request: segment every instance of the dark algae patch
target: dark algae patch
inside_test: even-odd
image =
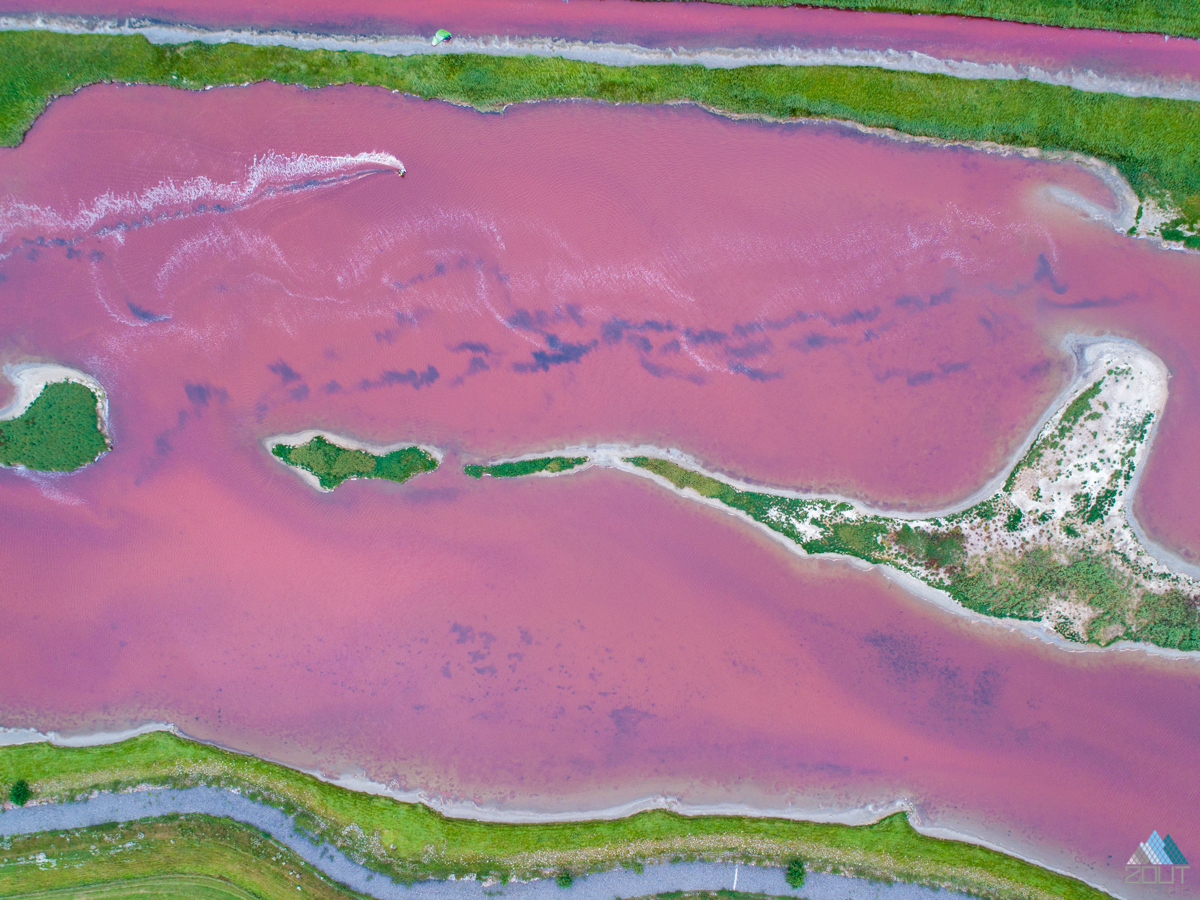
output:
[[[541,473],[556,473],[570,470],[587,462],[587,457],[546,457],[541,458],[487,465],[466,465],[463,470],[468,476],[478,479],[486,475],[493,477],[517,477]]]
[[[89,387],[75,382],[58,382],[47,385],[27,409],[19,417],[0,421],[0,465],[25,467],[32,470],[66,472],[78,469],[94,461],[110,448],[106,437],[100,427],[98,397]]]
[[[272,454],[288,464],[307,471],[317,477],[322,488],[330,491],[350,478],[378,478],[402,483],[418,474],[435,470],[438,465],[437,460],[427,452],[417,447],[403,448],[381,456],[339,446],[318,435],[304,445],[296,446],[280,443],[272,448]]]
[[[765,65],[713,70],[695,65],[608,66],[559,58],[509,57],[463,54],[386,57],[364,53],[223,44],[151,45],[143,36],[81,35],[0,31],[0,144],[15,145],[52,99],[96,82],[145,83],[192,89],[266,81],[315,87],[338,84],[374,85],[426,98],[438,98],[488,111],[531,100],[582,98],[615,103],[661,104],[688,100],[727,114],[752,117],[841,119],[947,141],[986,141],[1012,146],[1078,152],[1114,163],[1141,196],[1168,194],[1184,213],[1176,231],[1200,219],[1200,143],[1193,138],[1200,128],[1200,103],[1088,92],[1023,80],[989,81],[861,67]]]
[[[329,841],[367,866],[403,882],[466,876],[506,878],[552,877],[563,883],[592,871],[670,859],[720,859],[788,867],[793,882],[806,873],[835,871],[885,882],[900,881],[954,889],[989,898],[1055,897],[1070,900],[1100,900],[1109,896],[1081,882],[981,846],[922,836],[901,812],[861,827],[770,818],[730,816],[685,816],[657,809],[614,820],[518,824],[492,823],[444,816],[424,805],[351,791],[279,765],[156,732],[113,745],[80,749],[31,744],[0,748],[0,783],[10,783],[22,773],[37,773],[32,788],[43,803],[85,796],[97,789],[115,791],[147,784],[180,787],[202,784],[239,789],[245,797],[283,809],[317,839]],[[172,817],[108,827],[123,845],[132,838],[160,852],[137,855],[138,865],[122,869],[111,854],[89,855],[89,845],[102,843],[91,828],[86,840],[69,842],[79,861],[94,860],[91,868],[21,866],[21,879],[0,874],[0,895],[110,880],[118,870],[130,878],[189,872],[213,873],[205,859],[238,865],[227,876],[260,896],[274,896],[270,885],[254,879],[268,876],[282,856],[304,877],[287,888],[294,897],[321,890],[313,871],[301,867],[277,845],[236,824],[202,817]],[[12,840],[12,849],[0,849],[0,859],[21,849],[60,853],[68,846],[61,832]]]

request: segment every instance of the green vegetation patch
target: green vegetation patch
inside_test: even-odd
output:
[[[803,5],[791,0],[709,0],[739,6],[788,6],[797,5],[858,10],[965,16],[1031,23],[1061,27],[1156,33],[1200,37],[1200,3],[1195,0],[804,0]]]
[[[360,450],[341,447],[318,435],[304,445],[296,446],[280,443],[272,447],[272,453],[287,464],[300,468],[316,476],[322,488],[331,490],[347,480],[355,478],[378,478],[402,483],[418,474],[435,470],[439,464],[432,455],[418,447],[407,447],[379,456]]]
[[[0,465],[20,466],[39,471],[74,471],[92,462],[109,449],[108,441],[100,426],[98,397],[89,387],[75,382],[58,382],[46,385],[29,407],[18,417],[0,422]]]
[[[0,842],[0,898],[17,897],[41,900],[128,900],[150,898],[177,900],[292,900],[300,896],[322,900],[348,900],[362,896],[334,882],[287,849],[258,830],[231,820],[204,816],[168,816],[164,818],[7,838]]]
[[[704,497],[716,500],[749,516],[756,521],[795,540],[808,553],[838,553],[855,556],[870,562],[886,562],[889,558],[882,540],[891,528],[883,518],[871,516],[838,518],[851,513],[852,507],[848,504],[817,500],[792,499],[773,494],[736,489],[720,480],[657,457],[626,457],[626,462],[663,477],[677,488],[694,490]],[[792,520],[810,519],[815,512],[820,520],[819,536],[807,538],[798,533]]]
[[[301,827],[362,859],[371,867],[403,881],[472,874],[497,878],[569,875],[657,859],[717,858],[786,866],[788,860],[804,859],[808,871],[836,871],[886,881],[902,881],[948,887],[994,898],[1055,898],[1099,900],[1108,896],[1080,882],[980,846],[920,836],[901,813],[861,827],[735,816],[684,816],[664,810],[647,811],[624,819],[566,823],[500,824],[445,817],[424,806],[350,791],[269,762],[198,744],[161,732],[102,747],[62,748],[43,743],[0,748],[0,784],[26,777],[42,801],[69,799],[99,790],[117,790],[143,784],[185,786],[204,784],[239,788],[249,798],[272,804],[295,816]],[[0,874],[0,894],[11,893],[5,875]],[[205,843],[195,840],[196,855],[203,855]]]
[[[1200,214],[1200,104],[1188,101],[1123,97],[1025,81],[972,80],[863,67],[753,66],[725,69],[672,65],[616,67],[563,59],[456,54],[386,57],[364,53],[221,44],[152,45],[141,36],[67,35],[28,31],[0,33],[0,142],[15,145],[51,99],[99,81],[146,83],[195,89],[268,80],[314,87],[335,84],[376,85],[422,97],[440,98],[490,111],[528,100],[587,98],[616,103],[660,104],[688,100],[729,114],[774,118],[835,118],[951,141],[988,141],[1006,145],[1079,152],[1115,163],[1141,196],[1167,192],[1192,220]]]
[[[906,523],[895,534],[894,538],[899,547],[911,557],[922,564],[934,569],[959,569],[966,563],[967,555],[965,544],[965,537],[961,529],[933,532],[913,528]]]
[[[1146,593],[1140,601],[1135,612],[1135,621],[1130,638],[1135,640],[1148,641],[1159,646],[1182,650],[1200,650],[1200,611],[1195,600],[1179,591],[1170,591],[1160,595]]]
[[[806,869],[804,860],[799,858],[793,858],[786,863],[785,876],[787,882],[792,888],[797,889],[803,887],[806,879]]]
[[[1085,414],[1091,410],[1091,402],[1100,392],[1104,379],[1100,379],[1078,395],[1067,407],[1062,414],[1057,432],[1058,439],[1062,439],[1069,435],[1074,426]]]
[[[1105,644],[1126,635],[1128,627],[1125,616],[1132,590],[1131,583],[1096,556],[1082,555],[1067,561],[1058,560],[1047,548],[1034,547],[1006,564],[991,562],[954,575],[947,589],[964,606],[989,615],[1030,620],[1040,619],[1050,598],[1057,597],[1088,605],[1099,612],[1089,623],[1086,639]]]
[[[486,475],[499,478],[518,477],[541,473],[551,474],[570,470],[587,462],[588,457],[546,457],[488,465],[466,465],[463,470],[468,476],[478,479]]]
[[[23,779],[18,779],[12,786],[9,791],[9,798],[13,804],[19,807],[24,805],[32,798],[32,791],[27,781]]]

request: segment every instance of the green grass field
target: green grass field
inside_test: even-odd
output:
[[[385,57],[361,53],[246,46],[239,44],[155,46],[140,36],[63,35],[40,32],[0,32],[0,143],[16,145],[50,100],[89,84],[106,81],[158,84],[194,89],[269,80],[312,87],[347,83],[371,85],[494,111],[521,101],[563,98],[587,98],[615,103],[658,104],[688,100],[728,114],[775,119],[806,117],[842,119],[948,141],[981,141],[1087,154],[1114,163],[1142,196],[1170,197],[1190,221],[1200,217],[1200,103],[1089,93],[1027,81],[976,81],[868,68],[760,66],[726,69],[674,65],[617,67],[559,59],[448,55]]]
[[[322,900],[350,900],[361,896],[333,882],[283,846],[250,827],[225,819],[202,816],[170,816],[162,818],[0,839],[0,898],[28,898],[32,900],[235,900],[294,900],[297,896]]]
[[[801,5],[792,0],[708,0],[742,6],[805,6],[891,12],[969,16],[1077,28],[1087,28],[1135,32],[1147,32],[1200,37],[1200,3],[1195,0],[804,0]]]
[[[497,824],[445,817],[423,806],[345,790],[280,766],[157,732],[111,746],[69,749],[37,744],[0,748],[0,786],[26,778],[32,787],[34,801],[67,799],[99,790],[116,790],[143,784],[236,786],[252,798],[268,802],[296,816],[300,825],[385,873],[405,881],[469,874],[498,877],[570,874],[659,859],[721,858],[782,864],[798,856],[806,860],[810,871],[834,871],[882,880],[950,886],[991,898],[1102,898],[1108,896],[1079,882],[979,846],[924,837],[913,830],[901,813],[869,826],[852,827],[763,818],[706,816],[688,817],[665,811],[651,811],[616,820],[528,825]],[[0,895],[8,890],[0,876]]]
[[[109,448],[107,439],[100,427],[97,397],[90,388],[75,382],[57,382],[46,386],[27,409],[19,417],[0,421],[0,465],[24,467],[41,471],[72,471],[92,462]]]
[[[376,478],[402,483],[418,474],[435,470],[438,466],[437,460],[429,453],[417,447],[402,448],[383,455],[374,455],[361,450],[347,448],[331,443],[319,434],[303,445],[296,446],[280,443],[272,447],[272,454],[288,464],[304,470],[316,476],[322,488],[330,491],[347,480],[357,478]]]

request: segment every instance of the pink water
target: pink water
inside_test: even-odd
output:
[[[0,152],[0,360],[49,359],[92,371],[110,390],[115,451],[74,476],[38,478],[0,472],[0,608],[9,634],[0,686],[1,723],[83,731],[155,719],[244,750],[513,809],[591,810],[666,791],[689,801],[836,809],[911,797],[925,823],[963,829],[1127,892],[1123,862],[1152,828],[1173,834],[1185,854],[1200,844],[1192,761],[1200,734],[1200,665],[1130,653],[1070,654],[938,611],[873,576],[797,558],[731,519],[614,472],[512,482],[466,479],[462,461],[605,440],[677,447],[741,477],[853,493],[880,504],[927,506],[967,495],[999,470],[1066,378],[1057,340],[1067,330],[1133,335],[1172,366],[1171,400],[1137,508],[1155,537],[1194,555],[1200,550],[1200,488],[1188,469],[1200,443],[1198,260],[1116,235],[1044,197],[1051,184],[1103,201],[1104,186],[1073,166],[892,143],[831,128],[731,123],[694,110],[549,103],[491,116],[369,89],[300,90],[263,86],[196,93],[99,86],[54,104],[20,148]],[[355,482],[319,495],[264,452],[263,437],[310,427],[444,447],[447,465],[404,486]],[[323,159],[368,151],[395,153],[409,169],[403,180],[371,161]]]
[[[947,16],[922,16],[800,8],[739,8],[716,3],[637,2],[633,0],[457,0],[432,4],[418,0],[306,0],[249,4],[225,0],[151,0],[0,0],[0,13],[41,13],[115,18],[136,17],[213,27],[277,28],[336,33],[431,34],[443,26],[462,36],[506,35],[516,37],[542,36],[576,40],[625,42],[652,47],[840,48],[924,53],[942,59],[1038,66],[1048,70],[1092,70],[1102,74],[1162,79],[1194,83],[1200,79],[1200,41],[1151,35],[1065,29]]]

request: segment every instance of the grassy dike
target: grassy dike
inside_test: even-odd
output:
[[[892,815],[872,825],[853,827],[764,818],[703,816],[687,817],[664,811],[648,811],[620,820],[538,824],[499,824],[445,817],[426,807],[339,788],[288,768],[159,732],[103,747],[62,749],[45,743],[0,748],[0,786],[27,779],[35,801],[66,800],[98,790],[115,790],[148,784],[182,787],[200,784],[239,787],[245,795],[292,813],[302,827],[392,877],[406,881],[472,874],[500,879],[583,872],[656,860],[718,858],[778,864],[797,857],[805,859],[809,870],[841,872],[884,881],[901,881],[949,887],[990,898],[1101,898],[1109,896],[1074,879],[1062,876],[997,852],[969,844],[925,837],[914,831],[903,814]],[[0,868],[0,896],[10,892],[7,869]],[[212,836],[214,845],[226,839]]]
[[[559,59],[454,54],[386,57],[363,53],[220,44],[152,45],[142,36],[66,35],[32,31],[0,33],[0,144],[15,145],[52,99],[99,81],[146,83],[197,89],[210,85],[236,85],[267,80],[313,87],[349,83],[380,86],[426,98],[438,98],[493,111],[515,102],[563,98],[588,98],[616,103],[660,104],[687,100],[730,115],[783,119],[799,117],[834,118],[948,141],[981,141],[1086,154],[1114,163],[1141,196],[1168,200],[1189,223],[1200,217],[1200,103],[1091,93],[1026,81],[983,81],[861,67],[754,66],[730,69],[669,65],[617,67]]]
[[[1195,0],[803,0],[802,4],[793,0],[708,0],[738,6],[802,6],[907,13],[952,15],[995,19],[1064,27],[1159,33],[1200,38],[1200,3]]]
[[[0,421],[0,466],[19,466],[38,471],[72,471],[92,462],[109,449],[108,439],[100,428],[99,415],[99,400],[94,392],[86,386],[75,382],[64,381],[46,385],[25,411],[15,418]]]
[[[332,881],[283,846],[251,827],[227,820],[203,816],[167,816],[159,819],[0,839],[0,897],[35,897],[39,900],[141,900],[148,897],[169,900],[292,900],[299,896],[321,900],[349,900],[362,896]]]

